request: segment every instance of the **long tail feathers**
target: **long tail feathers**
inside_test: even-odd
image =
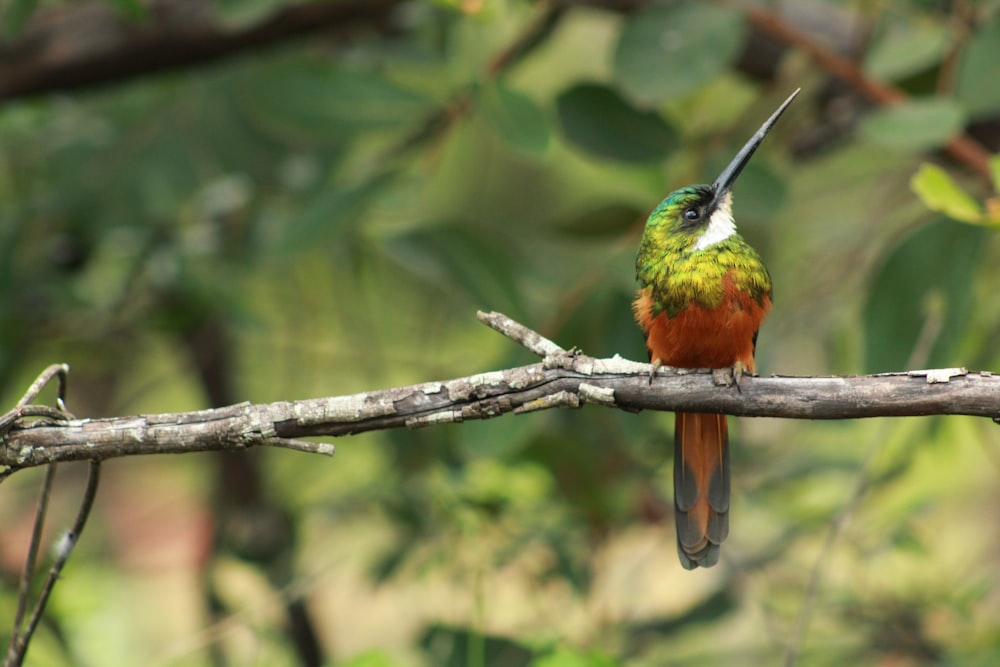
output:
[[[728,429],[726,415],[677,412],[675,424],[674,481],[675,515],[678,553],[682,566],[689,570],[699,567],[711,567],[718,562],[721,544],[729,533],[730,477]]]

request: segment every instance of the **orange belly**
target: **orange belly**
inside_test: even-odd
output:
[[[645,333],[651,361],[682,368],[727,368],[740,361],[746,370],[754,371],[754,338],[771,305],[770,297],[765,296],[760,303],[745,292],[736,288],[728,274],[724,279],[724,293],[720,306],[710,309],[693,303],[670,319],[665,311],[654,316],[653,301],[648,289],[641,290],[633,305],[637,320]]]

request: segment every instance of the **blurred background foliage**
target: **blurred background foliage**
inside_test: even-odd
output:
[[[69,408],[81,416],[121,415],[342,394],[534,362],[529,354],[477,323],[475,310],[500,310],[568,347],[644,360],[644,346],[631,316],[635,247],[646,215],[670,189],[710,179],[794,87],[804,90],[742,176],[735,194],[737,222],[772,270],[776,305],[759,338],[758,361],[763,374],[859,373],[951,365],[990,370],[1000,365],[999,215],[988,168],[948,148],[958,138],[991,153],[1000,150],[1000,3],[990,0],[768,3],[754,9],[716,2],[449,0],[289,2],[285,0],[115,0],[88,6],[131,35],[154,34],[164,7],[194,7],[222,33],[252,35],[227,57],[96,84],[55,82],[47,92],[3,94],[0,116],[0,386],[8,406],[48,362],[71,363]],[[672,417],[589,408],[342,439],[332,461],[282,451],[123,460],[108,465],[94,516],[28,656],[31,665],[280,665],[560,667],[768,664],[991,665],[1000,662],[999,432],[989,421],[952,417],[822,423],[740,419],[735,428],[733,530],[719,568],[688,573],[677,565],[669,504]],[[29,470],[8,480],[0,507],[0,628],[9,623],[39,473]],[[0,83],[33,71],[2,63],[44,33],[62,39],[75,2],[0,1]],[[316,4],[353,8],[351,17],[287,39],[253,42],[257,25]],[[70,466],[61,471],[55,511],[69,517],[83,477]],[[892,105],[874,102],[865,82],[882,82],[901,94]],[[813,46],[845,60],[853,79],[809,51]]]

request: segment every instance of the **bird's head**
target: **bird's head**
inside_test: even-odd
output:
[[[741,172],[773,126],[798,93],[796,89],[747,142],[711,185],[699,185],[682,188],[671,193],[651,213],[646,225],[646,232],[660,236],[668,236],[683,248],[704,249],[724,240],[736,232],[732,211],[732,188]]]

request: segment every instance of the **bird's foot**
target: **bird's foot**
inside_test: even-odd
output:
[[[747,368],[742,362],[738,361],[730,367],[715,369],[712,372],[714,384],[718,386],[735,386],[738,392],[742,393],[741,382],[744,375],[754,376],[756,374]]]
[[[663,364],[661,360],[657,358],[650,360],[650,371],[648,379],[648,384],[651,385],[656,374],[658,370]]]
[[[736,361],[731,369],[732,378],[738,391],[742,393],[740,382],[744,375],[752,377],[756,377],[757,373],[751,369],[749,369],[740,361]]]
[[[740,361],[736,361],[732,367],[731,371],[733,379],[738,389],[739,387],[739,383],[743,376],[746,371],[744,364]]]
[[[739,394],[742,393],[740,382],[746,369],[742,362],[738,361],[734,363],[734,364],[731,370],[734,383]]]

